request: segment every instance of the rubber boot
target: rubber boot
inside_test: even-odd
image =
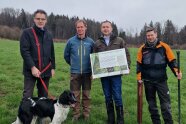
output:
[[[124,117],[123,106],[116,106],[117,118],[117,124],[124,124]]]
[[[108,102],[106,103],[107,113],[108,117],[107,124],[115,124],[115,117],[114,108],[113,101]]]

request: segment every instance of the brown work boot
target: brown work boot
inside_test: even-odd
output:
[[[90,110],[90,90],[83,90],[82,99],[83,113],[84,118],[89,118]]]
[[[74,94],[77,101],[75,104],[75,106],[73,108],[73,118],[74,120],[78,120],[80,116],[80,91],[73,91]]]
[[[78,121],[79,120],[79,116],[73,116],[72,121]]]
[[[84,118],[84,121],[88,121],[89,120],[89,116],[84,116],[83,120]]]

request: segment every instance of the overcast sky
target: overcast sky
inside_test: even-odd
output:
[[[118,27],[118,28],[122,28],[126,31],[138,32],[141,30],[145,23],[149,24],[151,20],[154,22],[164,22],[169,19],[179,28],[180,28],[186,25],[186,0],[0,0],[0,8],[11,7],[16,8],[14,9],[19,9],[23,8],[26,12],[33,13],[37,9],[44,9],[49,15],[52,11],[55,14],[62,14],[70,16],[68,17],[77,16],[81,18],[83,17],[93,19],[96,21],[100,21],[109,20],[114,22]]]

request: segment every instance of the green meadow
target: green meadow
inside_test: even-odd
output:
[[[19,46],[19,41],[13,41],[2,39],[0,39],[0,124],[8,124],[12,123],[16,119],[18,107],[22,98],[23,85],[22,64],[22,59],[20,55]],[[125,124],[137,124],[137,94],[136,71],[136,60],[137,48],[131,48],[129,49],[131,56],[132,61],[130,73],[129,75],[124,75],[123,77],[122,90],[123,94],[122,95],[124,107],[124,114]],[[49,92],[53,95],[57,97],[62,92],[66,89],[69,89],[69,65],[66,64],[63,58],[63,53],[65,45],[64,43],[55,43],[56,67],[56,72],[55,76],[50,81]],[[104,97],[100,81],[101,80],[97,79],[92,81],[91,100],[92,98],[91,105],[91,114],[89,120],[85,122],[81,119],[74,123],[79,124],[105,124],[107,118]],[[172,73],[169,68],[167,68],[168,78],[169,76],[168,82],[171,98],[172,116],[173,114],[174,123],[177,124],[178,122],[178,109],[177,80]],[[186,77],[185,79],[186,71],[185,73],[186,67],[184,64],[186,61],[186,51],[181,49],[181,69],[183,74],[183,78],[181,81],[181,110],[182,124],[186,124]],[[148,111],[148,107],[145,99],[145,95],[144,93],[143,102],[143,124],[151,124],[150,115]],[[67,120],[63,124],[72,124],[72,111],[69,112]],[[34,93],[35,97],[37,93],[37,89],[35,89]]]

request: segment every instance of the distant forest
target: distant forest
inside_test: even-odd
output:
[[[140,33],[137,33],[133,36],[131,32],[126,32],[122,29],[118,30],[118,29],[117,25],[113,22],[112,21],[114,35],[115,34],[121,37],[126,41],[129,46],[137,47],[145,41],[145,27],[147,26],[151,26],[156,28],[158,32],[158,38],[159,38],[170,45],[174,48],[186,49],[186,25],[180,29],[170,20],[166,20],[163,24],[159,22],[155,22],[155,24],[152,20],[149,24],[145,23],[143,28],[141,29]],[[33,25],[33,14],[31,14],[27,12],[23,9],[4,8],[0,10],[0,37],[8,39],[19,40],[20,35],[22,30],[23,29],[27,28]],[[65,41],[76,33],[75,24],[74,26],[75,22],[79,19],[77,16],[72,17],[68,17],[68,15],[56,15],[52,13],[51,12],[48,16],[47,23],[47,27],[48,29],[52,34],[56,42]],[[101,35],[100,30],[100,22],[93,20],[85,18],[82,18],[87,21],[88,28],[87,31],[87,35],[94,39],[95,40]]]

